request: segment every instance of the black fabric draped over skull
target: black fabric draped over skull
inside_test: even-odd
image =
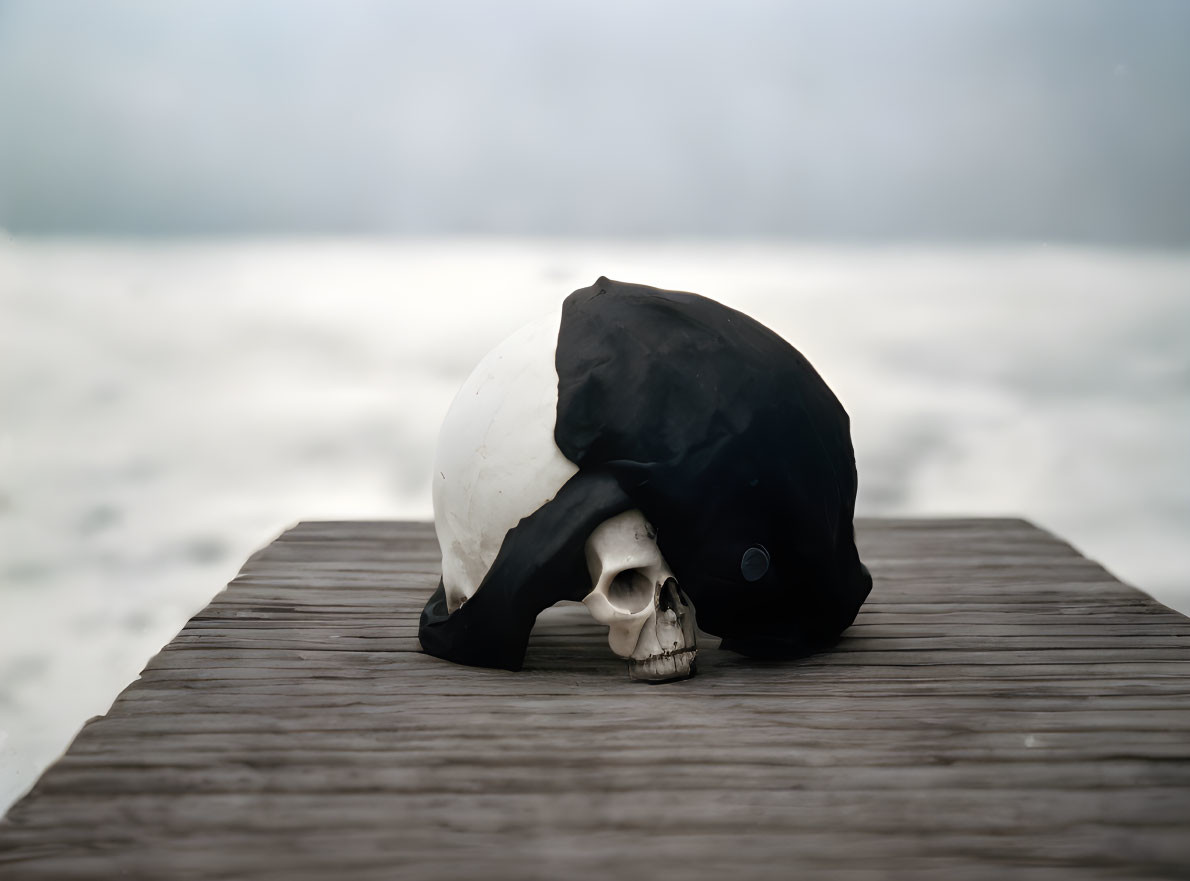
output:
[[[520,669],[536,614],[559,600],[580,600],[590,588],[583,547],[593,529],[612,515],[637,507],[656,528],[660,550],[693,604],[700,629],[723,638],[723,648],[762,657],[798,657],[830,646],[854,619],[872,584],[854,543],[853,519],[857,480],[847,413],[807,360],[781,337],[751,318],[703,296],[599,279],[593,286],[576,291],[564,301],[555,357],[559,391],[553,441],[578,470],[555,496],[508,531],[494,561],[473,596],[449,614],[441,583],[422,612],[419,637],[425,652],[468,665]]]

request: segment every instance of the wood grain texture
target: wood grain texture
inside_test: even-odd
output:
[[[757,662],[717,650],[715,639],[703,637],[697,678],[660,687],[632,682],[583,608],[563,605],[542,614],[521,673],[457,667],[418,652],[416,619],[438,576],[433,528],[423,523],[301,523],[251,557],[238,577],[161,652],[104,716],[93,720],[0,825],[0,878],[500,879],[945,878],[1184,878],[1190,876],[1190,621],[1115,579],[1065,543],[1021,520],[861,520],[859,546],[876,579],[872,597],[837,650],[795,662]]]

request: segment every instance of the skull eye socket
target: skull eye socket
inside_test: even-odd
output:
[[[618,573],[608,586],[607,597],[609,603],[619,611],[626,613],[637,613],[651,605],[654,595],[652,580],[639,569],[629,569]]]

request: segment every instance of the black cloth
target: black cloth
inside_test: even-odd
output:
[[[520,670],[531,629],[539,612],[561,600],[580,600],[591,588],[583,549],[588,535],[603,521],[634,506],[611,473],[594,469],[576,473],[549,502],[522,520],[507,533],[496,558],[475,593],[460,607],[448,615],[444,588],[441,582],[422,612],[418,636],[424,650],[432,655],[463,664]]]
[[[431,654],[461,663],[519,669],[536,613],[561,599],[579,599],[590,588],[582,549],[592,528],[614,514],[637,506],[656,528],[661,551],[693,604],[700,628],[723,638],[723,647],[759,657],[796,657],[830,646],[853,620],[872,585],[854,544],[853,519],[857,480],[847,412],[804,357],[778,335],[744,314],[697,295],[599,279],[593,286],[573,292],[564,302],[555,361],[559,390],[554,440],[579,471],[552,499],[509,531],[494,563],[472,598],[448,616],[441,585],[422,613],[420,632],[423,648]]]

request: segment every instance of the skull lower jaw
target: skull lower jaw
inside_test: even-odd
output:
[[[687,648],[641,659],[629,659],[629,674],[632,679],[657,683],[687,678],[695,674],[696,648]]]

